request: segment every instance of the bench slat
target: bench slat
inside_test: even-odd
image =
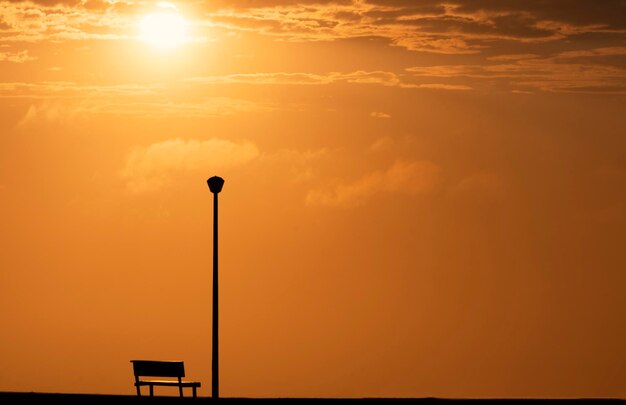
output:
[[[184,361],[164,361],[142,360],[131,360],[135,376],[145,376],[168,377],[185,377],[184,365]]]
[[[161,386],[181,386],[189,387],[193,386],[200,387],[202,383],[193,381],[182,381],[180,382],[172,380],[143,380],[136,383],[135,385],[138,386],[156,385]]]

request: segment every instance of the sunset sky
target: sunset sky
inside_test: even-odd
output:
[[[235,0],[159,2],[118,0],[0,1],[0,391],[134,394],[131,359],[184,360],[188,377],[202,381],[199,396],[211,395],[212,196],[205,181],[214,174],[226,179],[220,198],[220,395],[229,397],[626,397],[626,2],[622,0],[347,0],[341,1]],[[155,388],[158,395],[177,395],[177,389]]]

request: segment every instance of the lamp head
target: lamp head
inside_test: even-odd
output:
[[[221,192],[224,183],[224,179],[215,175],[207,180],[207,182],[211,192],[215,194]]]

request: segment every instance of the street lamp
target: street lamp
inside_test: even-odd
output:
[[[218,194],[222,189],[225,180],[220,177],[214,176],[207,180],[210,191],[214,194],[214,208],[213,231],[213,304],[212,309],[213,313],[212,318],[212,396],[215,400],[219,398],[219,365],[218,314]]]

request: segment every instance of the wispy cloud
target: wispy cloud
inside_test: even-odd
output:
[[[435,190],[440,181],[440,170],[439,166],[429,161],[409,161],[399,160],[386,170],[371,172],[352,182],[339,182],[327,187],[314,189],[307,194],[306,201],[307,205],[338,206],[351,206],[365,204],[369,199],[378,194],[401,194],[412,195],[429,193]]]
[[[20,98],[43,99],[70,99],[93,98],[122,97],[155,95],[162,94],[166,87],[161,84],[140,85],[130,84],[103,85],[87,84],[65,81],[44,81],[42,82],[0,82],[0,98]]]
[[[29,54],[28,50],[24,50],[16,52],[0,52],[0,62],[4,62],[4,61],[8,62],[17,63],[24,63],[24,62],[36,60],[37,58],[30,55]]]
[[[306,73],[296,73],[276,72],[274,73],[231,74],[229,75],[196,77],[184,80],[187,82],[206,84],[233,84],[237,83],[254,84],[275,84],[298,85],[311,85],[328,84],[334,82],[334,75],[325,75]]]
[[[302,72],[295,72],[291,73],[283,72],[242,74],[235,74],[218,76],[193,77],[184,81],[207,84],[230,84],[234,83],[257,84],[292,85],[316,85],[336,83],[342,82],[364,84],[378,84],[388,86],[396,86],[401,84],[401,80],[397,74],[387,71],[366,71],[361,70],[350,72],[331,72],[324,74],[317,74]]]
[[[58,102],[43,102],[30,105],[22,118],[17,123],[17,128],[24,128],[34,124],[44,124],[57,123],[64,124],[73,121],[77,114],[76,110]]]
[[[387,113],[383,112],[378,112],[374,111],[376,112],[371,112],[370,116],[374,118],[378,118],[385,119],[391,118],[391,115]]]
[[[259,150],[253,143],[247,142],[236,143],[228,140],[216,138],[205,140],[186,140],[177,138],[144,146],[139,146],[130,151],[126,160],[126,164],[120,174],[126,182],[129,189],[134,192],[141,192],[154,191],[168,185],[174,176],[187,172],[217,170],[242,165],[256,158],[259,154]]]
[[[43,118],[49,121],[58,121],[70,116],[75,117],[90,114],[104,114],[146,116],[154,117],[165,116],[194,117],[206,117],[223,116],[254,111],[272,111],[274,106],[267,104],[262,105],[254,101],[228,97],[210,97],[178,100],[171,95],[179,89],[175,84],[167,86],[159,83],[143,85],[124,84],[114,85],[93,85],[59,81],[55,82],[10,82],[0,83],[0,98],[16,98],[33,100],[21,120],[22,124],[31,123]]]
[[[369,151],[374,152],[378,152],[390,149],[395,143],[395,141],[393,137],[389,136],[384,136],[379,138],[375,141],[369,146]]]
[[[81,112],[105,114],[149,116],[153,117],[164,116],[193,117],[207,117],[231,115],[239,113],[261,110],[268,110],[270,107],[262,107],[255,103],[247,100],[235,99],[224,97],[215,97],[196,102],[177,103],[165,101],[139,101],[135,102],[131,101],[114,101],[98,103],[90,103],[82,106]]]
[[[467,85],[453,84],[431,83],[427,83],[425,84],[413,84],[405,85],[402,87],[413,88],[429,89],[442,90],[463,91],[472,90],[473,88]]]
[[[511,55],[507,57],[491,58],[492,61],[506,63],[444,65],[412,67],[406,70],[416,77],[427,78],[497,80],[518,87],[517,90],[531,89],[558,92],[626,93],[626,68],[615,64],[609,57],[619,57],[626,54],[626,47],[605,47],[593,49],[563,52],[547,57],[537,57],[533,55]]]
[[[0,27],[3,32],[0,42],[21,42],[62,41],[96,39],[126,39],[131,38],[126,32],[133,23],[131,16],[125,13],[114,12],[114,3],[109,3],[105,1],[82,2],[78,1],[8,1],[0,2],[0,13],[4,27]],[[98,7],[98,5],[109,5],[106,7]]]
[[[71,100],[45,99],[30,105],[16,126],[21,128],[42,123],[55,123],[64,124],[79,118],[83,118],[95,114],[107,114],[119,116],[138,116],[155,118],[162,117],[181,117],[200,118],[233,115],[253,111],[268,110],[270,107],[262,107],[250,101],[220,97],[200,101],[195,103],[176,103],[165,101],[146,101],[102,98]]]
[[[284,72],[266,73],[236,74],[217,76],[209,76],[189,78],[184,80],[186,82],[205,85],[228,84],[278,85],[326,85],[340,83],[375,85],[413,89],[465,90],[472,90],[471,86],[456,84],[434,83],[426,83],[420,84],[407,81],[407,77],[413,79],[417,76],[409,68],[410,74],[399,74],[389,71],[367,71],[361,70],[350,72],[329,72],[324,74],[299,72],[289,73]]]

